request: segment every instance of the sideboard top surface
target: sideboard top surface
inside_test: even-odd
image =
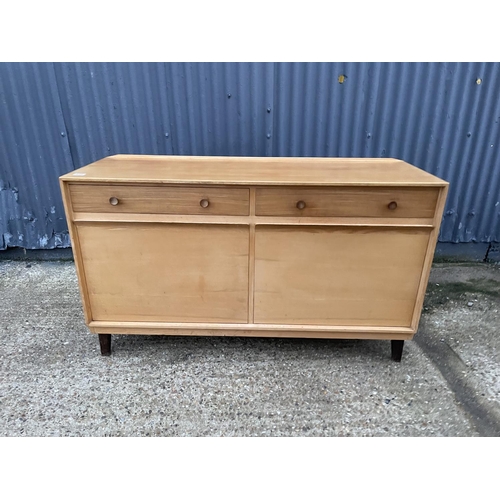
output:
[[[269,185],[373,186],[446,186],[447,182],[401,160],[389,158],[335,158],[277,157],[234,157],[135,155],[113,155],[61,176],[63,182],[107,182],[185,184]]]

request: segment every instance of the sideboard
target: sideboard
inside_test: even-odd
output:
[[[247,336],[392,340],[392,359],[401,360],[404,341],[416,335],[449,183],[401,160],[366,158],[274,158],[113,155],[62,176],[60,182],[73,250],[86,323],[91,332],[98,334],[103,356],[111,353],[111,334]]]

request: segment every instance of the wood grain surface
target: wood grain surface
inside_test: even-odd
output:
[[[78,184],[70,183],[70,189],[73,211],[78,212],[155,214],[210,215],[228,215],[243,216],[249,214],[249,190],[242,188],[219,188],[211,187],[205,188],[187,187],[150,186],[110,185],[100,185]],[[110,204],[110,198],[116,198],[117,205]],[[202,206],[202,201],[206,202],[208,206]]]
[[[311,188],[257,188],[256,193],[256,207],[255,211],[257,216],[345,217],[422,218],[430,218],[434,216],[439,190],[438,188],[423,188],[393,187],[386,188],[352,187]],[[391,203],[396,203],[397,207],[393,209],[388,208]],[[302,201],[304,208],[297,207]]]
[[[256,232],[255,269],[255,323],[320,324],[367,326],[410,326],[429,237],[429,229],[394,228],[272,227],[258,226]]]
[[[92,312],[93,320],[151,321],[228,322],[248,322],[248,270],[249,232],[247,227],[232,226],[135,224],[79,223],[77,227]]]
[[[401,160],[388,158],[334,158],[214,157],[143,155],[115,155],[103,159],[62,176],[63,181],[80,182],[118,182],[149,183],[245,185],[398,185],[445,186],[446,182]]]

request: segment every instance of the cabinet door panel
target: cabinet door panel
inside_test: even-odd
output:
[[[244,226],[219,226],[188,224],[118,223],[82,223],[77,225],[93,320],[127,321],[218,322],[245,323],[248,318],[248,272],[249,228]]]
[[[410,326],[425,255],[430,233],[429,229],[395,227],[391,228],[343,227],[282,227],[258,226],[256,231],[255,300],[255,323],[267,323],[375,326]]]

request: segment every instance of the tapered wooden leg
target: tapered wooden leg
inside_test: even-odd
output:
[[[111,334],[98,334],[99,336],[100,350],[101,348],[101,355],[105,356],[109,356],[111,353]]]
[[[391,340],[391,345],[392,359],[395,361],[400,362],[402,358],[402,354],[404,345],[404,340]]]

